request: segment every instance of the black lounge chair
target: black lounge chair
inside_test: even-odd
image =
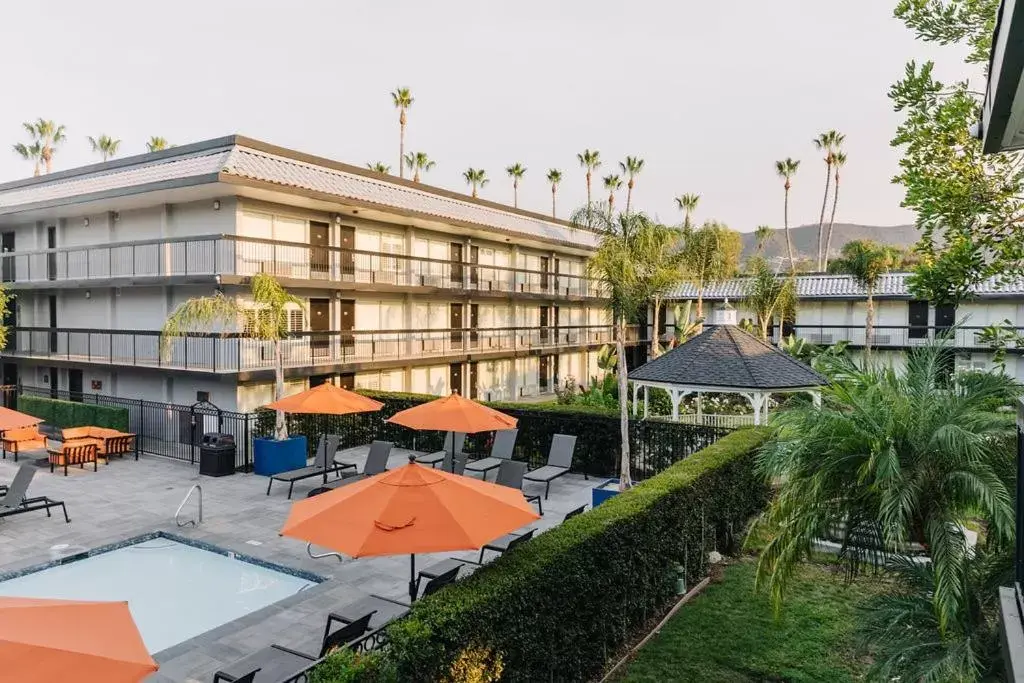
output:
[[[443,447],[442,449],[434,452],[420,455],[416,459],[417,463],[434,467],[443,462],[446,456],[452,452],[461,453],[465,445],[466,434],[461,432],[455,433],[453,437],[453,432],[447,432]],[[453,439],[454,437],[454,449],[453,446]]]
[[[449,453],[445,456],[442,462],[442,469],[453,474],[463,475],[467,465],[468,455],[460,452],[455,454]]]
[[[548,499],[550,484],[553,480],[568,473],[571,466],[577,436],[555,434],[552,440],[546,465],[525,474],[524,479],[545,484],[544,498]]]
[[[490,456],[468,462],[465,469],[470,472],[482,472],[485,481],[489,471],[499,468],[504,461],[512,458],[514,447],[519,429],[496,430],[491,449]]]
[[[487,544],[481,549],[478,563],[482,563],[485,550],[490,550],[502,554],[509,551],[519,544],[527,540],[532,537],[536,530],[531,528],[522,533],[514,533],[507,534]],[[563,523],[568,520],[583,513],[588,506],[584,505],[568,512],[563,519]]]
[[[383,627],[390,623],[407,615],[410,610],[407,605],[396,600],[374,595],[369,595],[343,606],[333,613],[334,618],[346,624],[356,621],[363,615],[372,614],[369,623],[369,630],[374,631]]]
[[[67,524],[70,520],[64,502],[51,499],[45,496],[29,498],[27,494],[29,485],[37,470],[36,466],[29,464],[20,466],[13,480],[0,500],[0,518],[7,517],[34,511],[45,510],[48,517],[52,517],[50,508],[61,507]]]
[[[341,474],[343,470],[355,466],[347,463],[334,463],[334,455],[340,444],[340,437],[335,435],[322,435],[318,444],[313,465],[279,473],[271,476],[268,482],[267,493],[269,497],[273,481],[287,482],[289,485],[288,496],[290,500],[295,482],[319,476],[323,476],[325,484],[329,473]]]
[[[526,471],[527,464],[523,461],[507,460],[500,464],[495,481],[496,484],[520,490],[521,492],[523,485],[523,481]],[[528,494],[524,492],[523,494],[527,502],[535,502],[538,506],[539,514],[543,515],[543,503],[540,495],[536,494]]]
[[[374,441],[371,445],[364,465],[363,472],[355,474],[343,473],[343,478],[332,481],[314,489],[308,493],[306,497],[311,497],[367,478],[385,472],[393,445],[393,442],[381,441]]]
[[[362,637],[368,629],[372,614],[367,614],[349,623],[345,623],[340,616],[332,613],[328,617],[324,635],[319,654],[315,656],[275,644],[237,661],[215,673],[213,683],[235,683],[246,679],[252,683],[276,683],[282,680],[289,680],[335,649],[345,647]],[[343,627],[331,632],[331,628],[335,622],[343,623]],[[244,678],[255,673],[252,678]]]

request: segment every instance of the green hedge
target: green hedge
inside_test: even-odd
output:
[[[119,408],[79,402],[60,400],[29,395],[23,395],[18,398],[18,406],[20,411],[44,420],[46,424],[60,428],[87,426],[105,427],[125,432],[129,431],[129,412],[127,408]]]
[[[769,436],[764,428],[741,429],[629,491],[541,535],[455,585],[417,603],[410,616],[388,627],[390,643],[382,654],[401,682],[444,681],[454,661],[468,646],[500,655],[503,665],[502,681],[577,681],[591,679],[653,617],[660,615],[674,598],[675,565],[684,564],[689,587],[708,574],[707,555],[711,550],[732,551],[732,530],[738,530],[765,506],[769,492],[765,481],[755,474],[755,453]],[[339,673],[323,681],[347,680]]]
[[[577,436],[573,469],[595,476],[612,478],[618,470],[620,428],[618,412],[596,407],[551,404],[493,403],[485,404],[519,419],[515,458],[529,462],[532,469],[545,463],[553,434],[563,433]],[[380,412],[343,416],[305,415],[288,415],[289,433],[308,435],[311,455],[320,434],[333,433],[342,436],[342,448],[366,444],[376,439],[391,441],[400,447],[426,451],[439,450],[443,444],[444,434],[440,432],[419,432],[383,421],[398,411],[438,398],[430,395],[387,392],[359,391],[384,403],[384,407]],[[730,430],[720,428],[659,421],[633,420],[630,424],[631,448],[634,478],[644,479],[709,445]],[[492,432],[467,437],[467,451],[475,453],[488,453]],[[262,410],[257,415],[256,436],[271,436],[273,428],[273,412]]]

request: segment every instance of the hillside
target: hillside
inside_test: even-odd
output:
[[[912,225],[884,226],[875,226],[835,223],[831,247],[832,255],[838,254],[844,244],[850,241],[862,239],[908,248],[918,241],[919,231]],[[794,249],[799,257],[815,259],[817,252],[818,225],[814,224],[795,227],[790,230]],[[787,256],[784,230],[779,228],[765,246],[765,254],[769,259]],[[756,241],[754,233],[743,233],[743,258],[749,257],[755,253]]]

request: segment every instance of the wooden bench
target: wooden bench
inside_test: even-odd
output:
[[[45,438],[40,432],[38,426],[15,429],[10,429],[5,431],[2,438],[3,450],[3,458],[6,459],[6,454],[9,452],[13,453],[15,462],[17,462],[19,453],[24,451],[41,450],[47,447]]]
[[[79,465],[83,470],[86,463],[92,462],[94,466],[94,472],[97,471],[97,446],[92,443],[73,445],[65,444],[58,450],[49,450],[49,456],[50,472],[54,472],[55,467],[59,466],[64,468],[64,476],[67,476],[69,465]]]
[[[106,428],[86,426],[82,427],[66,428],[62,430],[62,440],[65,445],[80,445],[92,443],[96,446],[98,456],[104,458],[108,464],[110,456],[115,456],[123,457],[127,453],[135,452],[136,460],[139,454],[135,451],[135,443],[136,435]]]

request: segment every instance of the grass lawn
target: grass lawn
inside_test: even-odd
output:
[[[796,683],[860,681],[869,663],[858,657],[853,644],[857,604],[885,586],[867,575],[848,586],[841,576],[820,565],[806,565],[794,578],[781,614],[776,620],[766,595],[753,592],[756,560],[745,558],[726,568],[722,582],[710,585],[703,594],[682,608],[654,639],[644,647],[617,680],[634,682],[675,681],[717,683],[783,681]]]

